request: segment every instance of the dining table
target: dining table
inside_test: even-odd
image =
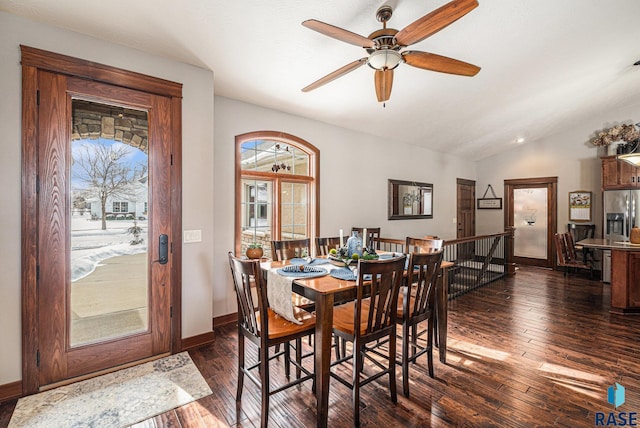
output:
[[[317,412],[317,427],[327,427],[332,343],[333,310],[335,304],[356,299],[356,281],[339,279],[327,274],[327,275],[311,278],[297,278],[292,281],[292,291],[297,294],[314,302],[316,319],[315,334],[315,361]],[[436,287],[436,321],[437,329],[436,334],[440,361],[446,363],[447,326],[447,303],[448,299],[447,290],[447,269],[454,264],[443,260],[441,267],[441,272]],[[283,261],[267,261],[261,263],[261,268],[265,271],[282,268],[290,264],[289,260]]]

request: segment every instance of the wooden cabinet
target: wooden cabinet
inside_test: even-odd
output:
[[[602,186],[603,190],[626,189],[640,188],[640,169],[627,162],[619,160],[614,156],[602,157]]]
[[[633,251],[617,250],[613,249],[612,254],[611,301],[611,311],[622,313],[640,312],[640,281],[637,280],[640,278],[640,251]]]

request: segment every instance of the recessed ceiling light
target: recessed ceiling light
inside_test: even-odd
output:
[[[525,140],[525,139],[521,137],[516,139],[516,143],[520,144],[524,142]]]

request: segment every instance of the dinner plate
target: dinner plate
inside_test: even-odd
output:
[[[283,276],[298,278],[311,278],[323,276],[328,274],[328,270],[324,268],[320,267],[316,267],[307,265],[289,265],[282,268],[276,270],[277,273]]]

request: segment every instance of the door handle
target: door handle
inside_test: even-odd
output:
[[[166,264],[168,261],[168,236],[165,234],[161,234],[159,237],[159,260],[158,260],[160,264]]]

